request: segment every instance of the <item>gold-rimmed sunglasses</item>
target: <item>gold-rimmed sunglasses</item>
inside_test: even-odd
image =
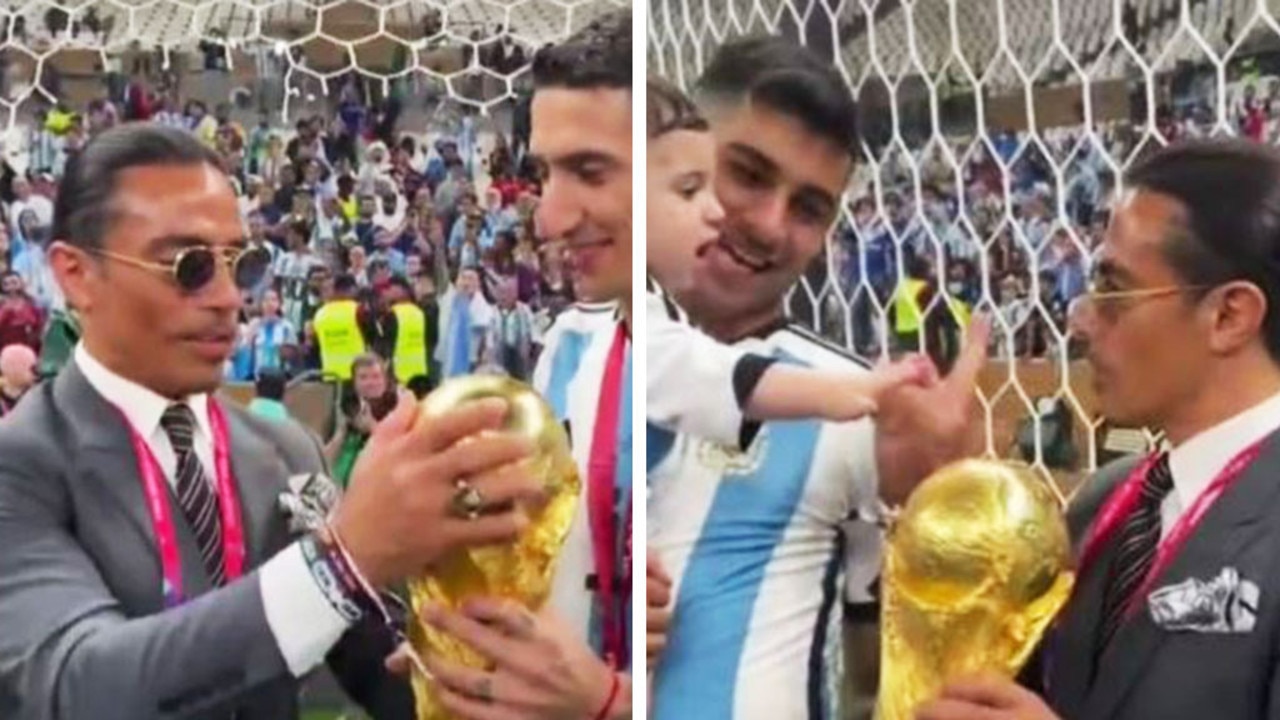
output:
[[[1104,318],[1114,319],[1124,307],[1139,301],[1166,297],[1211,289],[1213,285],[1169,285],[1152,288],[1143,288],[1128,290],[1098,290],[1091,288],[1081,295],[1072,300],[1068,307],[1068,317],[1081,317],[1081,314],[1095,311]]]
[[[271,261],[270,253],[265,248],[239,247],[214,248],[206,246],[194,246],[181,250],[170,263],[158,262],[98,249],[89,251],[94,255],[168,276],[185,292],[196,292],[206,286],[215,276],[220,262],[230,268],[235,285],[241,289],[251,289],[257,286],[265,276]]]

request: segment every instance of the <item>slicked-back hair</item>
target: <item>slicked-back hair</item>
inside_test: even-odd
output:
[[[1167,261],[1186,284],[1211,287],[1234,281],[1249,281],[1265,294],[1267,308],[1262,330],[1267,349],[1273,360],[1280,364],[1280,149],[1264,144],[1238,139],[1206,139],[1175,144],[1142,158],[1124,177],[1126,188],[1159,193],[1178,202],[1184,214],[1180,227],[1162,244]]]
[[[707,131],[709,127],[707,120],[700,114],[691,99],[682,92],[679,88],[664,80],[651,78],[647,80],[646,101],[647,124],[646,131],[648,139],[652,140],[677,130]]]
[[[609,12],[596,19],[563,42],[543,48],[536,53],[532,62],[532,74],[535,90],[556,87],[575,89],[617,89],[630,90],[632,85],[632,29],[631,8]]]
[[[856,105],[850,91],[833,65],[811,51],[784,38],[776,36],[759,36],[734,40],[721,45],[694,87],[694,96],[700,107],[720,105],[736,106],[747,102],[764,107],[801,122],[810,131],[840,147],[852,157],[857,157],[859,140]]]
[[[185,166],[206,165],[224,173],[221,158],[188,131],[147,123],[129,123],[114,127],[97,136],[69,160],[59,185],[53,213],[52,238],[85,249],[100,249],[115,219],[113,203],[120,174],[129,169],[150,166]]]

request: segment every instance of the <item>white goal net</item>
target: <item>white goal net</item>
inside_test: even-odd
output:
[[[689,88],[721,43],[744,34],[782,34],[832,60],[859,104],[862,154],[825,256],[793,291],[788,304],[792,315],[864,358],[924,348],[944,364],[955,354],[966,314],[980,309],[994,314],[995,331],[981,390],[989,453],[1026,458],[1069,494],[1073,480],[1113,454],[1143,449],[1152,438],[1139,430],[1109,427],[1097,414],[1087,369],[1066,330],[1066,307],[1085,287],[1091,252],[1100,241],[1116,180],[1144,149],[1188,136],[1234,134],[1272,143],[1280,137],[1280,2],[1268,0],[652,0],[648,12],[650,70]],[[892,306],[911,276],[934,288],[918,332],[903,333]]]

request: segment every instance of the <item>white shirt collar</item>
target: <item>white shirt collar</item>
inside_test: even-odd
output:
[[[1181,507],[1189,508],[1227,464],[1247,447],[1263,439],[1280,428],[1280,393],[1193,437],[1170,451],[1169,460],[1174,483],[1174,490]]]
[[[162,430],[160,423],[161,417],[172,401],[148,389],[113,372],[92,356],[81,342],[74,349],[74,360],[92,387],[110,403],[121,411],[132,426],[145,440],[150,441]],[[205,393],[188,397],[184,401],[193,412],[197,427],[196,438],[211,443],[212,435],[208,414],[208,397]]]

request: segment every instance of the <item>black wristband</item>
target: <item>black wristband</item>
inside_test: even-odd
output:
[[[345,588],[341,580],[333,558],[312,535],[306,535],[299,541],[309,570],[317,585],[335,611],[349,623],[356,623],[363,618],[364,612],[356,597]]]

